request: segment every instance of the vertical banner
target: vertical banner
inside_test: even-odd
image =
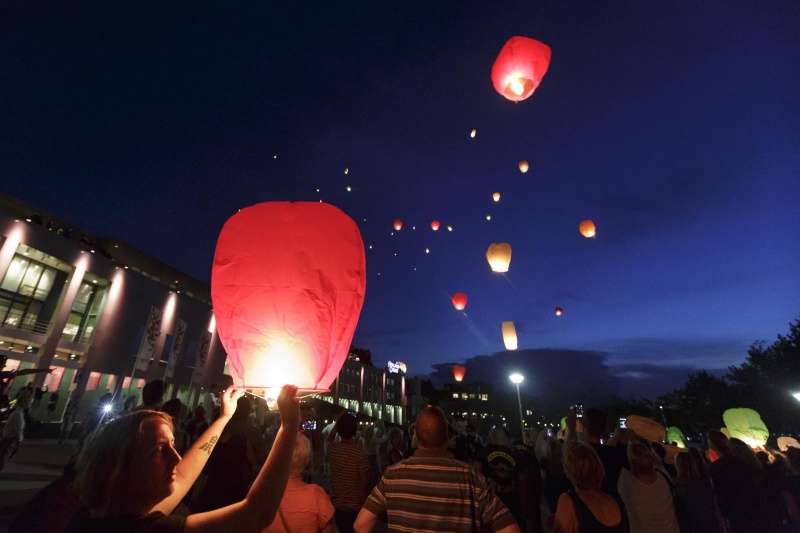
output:
[[[162,317],[162,311],[152,305],[150,313],[147,323],[145,327],[144,336],[137,356],[136,369],[141,370],[145,370],[149,367],[150,359],[153,357],[160,334],[160,328]]]
[[[209,352],[212,337],[212,333],[208,331],[203,331],[203,332],[198,352],[195,362],[193,380],[195,383],[199,382],[204,370],[204,366]]]
[[[177,365],[182,347],[187,325],[185,321],[179,319],[175,330],[174,337],[165,374],[165,377],[169,378],[173,378],[175,369]]]

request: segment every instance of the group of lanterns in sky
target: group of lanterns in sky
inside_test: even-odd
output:
[[[286,383],[292,383],[309,392],[326,390],[336,377],[347,355],[365,295],[366,267],[363,242],[356,223],[338,208],[317,202],[268,202],[240,210],[227,221],[218,239],[212,270],[211,289],[219,337],[227,352],[235,384],[242,387],[276,389]],[[505,44],[493,65],[491,76],[494,88],[506,99],[517,103],[530,97],[539,85],[549,66],[551,51],[547,45],[527,37],[513,37]],[[485,254],[493,272],[507,273],[512,257],[509,243],[492,243]],[[512,321],[504,321],[501,326],[506,349],[517,349],[516,329]],[[460,312],[467,307],[467,295],[460,292],[452,295],[452,304]],[[580,232],[587,237],[594,237],[596,229],[589,220],[580,223]],[[527,161],[519,161],[518,168],[523,174],[531,168]],[[403,220],[394,220],[394,231],[402,230]],[[442,223],[433,219],[431,229],[438,232]],[[465,368],[461,368],[455,379],[463,379]],[[494,202],[500,201],[500,192],[491,195]]]

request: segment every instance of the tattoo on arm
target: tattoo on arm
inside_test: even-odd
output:
[[[217,436],[213,436],[209,441],[201,445],[199,449],[203,451],[207,452],[208,455],[210,455],[214,446],[214,444],[218,441],[218,437]]]

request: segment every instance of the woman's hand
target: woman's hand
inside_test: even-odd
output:
[[[238,399],[244,395],[244,390],[236,388],[232,385],[220,394],[221,411],[220,418],[229,418],[233,415],[237,408]]]
[[[299,428],[300,416],[299,400],[296,396],[298,388],[293,385],[284,385],[278,395],[277,402],[280,414],[282,426]]]

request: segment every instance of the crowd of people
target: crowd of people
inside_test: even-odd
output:
[[[524,437],[498,425],[483,435],[460,416],[448,417],[437,407],[426,408],[409,428],[379,423],[360,424],[354,413],[343,411],[328,427],[316,429],[300,423],[311,415],[300,408],[295,387],[284,386],[277,401],[280,413],[272,425],[257,426],[254,402],[238,388],[212,389],[193,412],[177,398],[164,402],[164,383],[157,379],[143,387],[140,407],[130,400],[120,413],[110,412],[111,397],[102,398],[82,425],[79,454],[62,479],[42,491],[17,517],[13,530],[38,531],[192,532],[197,531],[333,532],[414,531],[569,533],[604,532],[661,533],[792,533],[800,529],[800,448],[755,450],[715,429],[707,433],[707,448],[689,447],[675,453],[622,427],[611,428],[603,410],[587,409],[580,420],[572,410],[562,431],[536,428]],[[22,440],[24,412],[35,396],[23,389],[2,436],[13,433],[16,445]],[[327,479],[327,491],[312,480]]]

